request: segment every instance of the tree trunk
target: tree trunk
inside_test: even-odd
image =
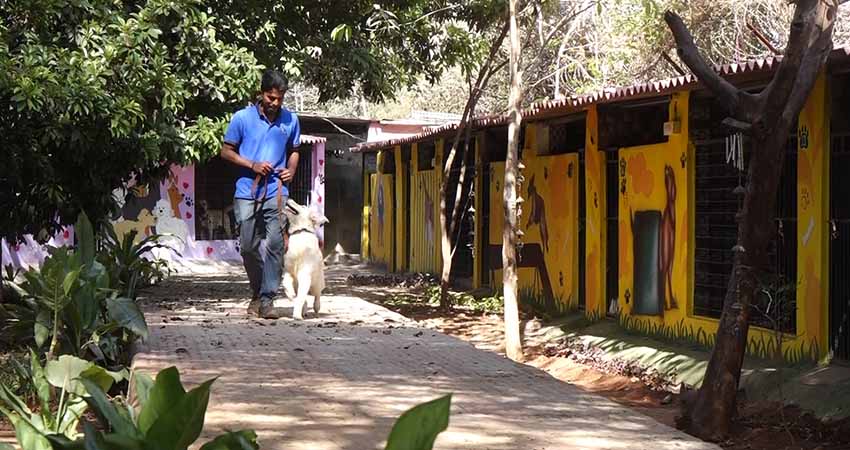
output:
[[[733,249],[733,269],[725,299],[715,343],[702,385],[695,398],[683,401],[683,417],[679,424],[693,434],[706,440],[717,441],[725,438],[736,410],[736,395],[747,342],[748,329],[753,300],[761,286],[760,273],[768,265],[767,249],[775,230],[773,215],[785,152],[786,140],[831,50],[833,25],[837,6],[836,0],[798,0],[784,57],[768,86],[758,94],[749,94],[734,87],[719,76],[701,57],[688,30],[677,15],[667,11],[665,18],[677,42],[679,56],[697,76],[729,109],[732,124],[752,134],[752,150],[742,208],[737,215],[738,229],[737,244]]]
[[[469,96],[451,148],[445,159],[439,195],[441,241],[440,239],[442,262],[440,284],[440,309],[451,309],[451,299],[448,293],[454,252],[452,244],[452,237],[458,221],[454,219],[456,215],[464,180],[465,166],[460,180],[457,194],[451,210],[447,209],[447,190],[452,166],[456,157],[460,138],[465,129],[468,122],[472,119],[477,102],[494,72],[491,68],[495,57],[508,31],[508,27],[506,22],[499,36],[491,45],[489,55],[480,68],[475,83],[471,88]],[[469,144],[470,130],[466,130],[466,144],[461,158],[465,161],[465,152],[469,151]],[[448,217],[452,218],[451,223]]]
[[[511,82],[509,108],[510,121],[508,135],[508,147],[505,165],[504,188],[504,222],[502,255],[505,325],[505,349],[507,357],[516,361],[522,360],[523,354],[519,323],[517,260],[517,229],[518,223],[517,204],[518,150],[521,124],[520,103],[522,94],[519,68],[520,44],[517,20],[517,0],[510,0],[510,78]]]

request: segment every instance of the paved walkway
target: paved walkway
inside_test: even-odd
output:
[[[220,377],[214,383],[205,432],[214,434],[225,429],[253,428],[258,431],[263,449],[337,449],[368,450],[382,447],[394,420],[407,408],[450,392],[454,394],[449,429],[439,436],[434,449],[717,449],[606,399],[583,392],[536,369],[509,361],[495,353],[479,350],[464,341],[422,328],[393,312],[353,296],[343,282],[350,269],[335,267],[328,270],[329,285],[321,317],[298,322],[286,318],[276,321],[248,319],[244,314],[247,283],[237,268],[214,274],[175,277],[159,286],[142,299],[153,336],[134,360],[135,369],[153,373],[172,364],[180,369],[184,383],[193,385],[209,378]]]

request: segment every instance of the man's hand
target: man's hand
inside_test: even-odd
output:
[[[267,162],[253,162],[251,165],[251,170],[258,175],[266,176],[275,170],[271,163]]]
[[[278,177],[280,178],[282,182],[288,182],[293,179],[294,175],[294,172],[287,168],[283,168],[277,170]]]

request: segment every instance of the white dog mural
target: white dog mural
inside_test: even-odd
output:
[[[188,227],[184,220],[178,217],[174,217],[172,207],[168,200],[160,199],[156,204],[153,210],[153,215],[156,219],[156,231],[159,235],[167,233],[176,236],[179,240],[169,236],[162,239],[162,242],[166,243],[178,250],[184,249],[186,240],[189,234]]]

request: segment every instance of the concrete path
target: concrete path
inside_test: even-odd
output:
[[[153,337],[135,358],[134,369],[152,373],[174,364],[179,368],[185,384],[194,385],[215,376],[205,431],[208,437],[226,429],[254,428],[259,433],[262,449],[339,449],[366,450],[382,448],[394,420],[408,407],[453,392],[452,411],[449,429],[439,436],[434,449],[718,449],[601,397],[585,393],[534,368],[518,364],[457,339],[423,328],[391,311],[350,295],[344,281],[351,269],[337,266],[328,270],[329,283],[321,317],[298,322],[286,318],[276,321],[248,319],[245,315],[247,284],[238,267],[214,274],[175,277],[152,290],[142,301]]]

